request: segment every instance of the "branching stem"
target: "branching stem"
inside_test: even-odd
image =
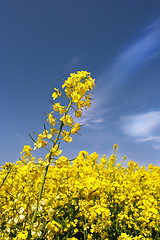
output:
[[[30,225],[28,232],[27,240],[29,240],[31,237],[31,231],[34,224],[35,223],[38,210],[40,199],[41,201],[43,189],[45,184],[46,176],[47,178],[48,169],[50,165],[52,157],[52,150],[51,148],[49,156],[48,161],[49,162],[45,169],[45,171],[42,181],[38,197],[37,202],[36,209],[35,209],[31,224]],[[64,124],[62,121],[61,124],[55,140],[53,144],[53,148],[52,146],[53,149],[55,145],[56,145],[59,138],[61,132],[64,125]],[[70,101],[66,111],[65,115],[67,115],[72,103],[72,101]],[[32,138],[31,135],[30,137]]]

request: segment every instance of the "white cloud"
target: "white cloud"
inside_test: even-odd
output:
[[[130,135],[128,136],[134,137],[136,142],[145,142],[150,141],[154,143],[160,143],[160,136],[157,136],[157,129],[160,129],[160,111],[152,111],[150,112],[145,113],[141,114],[138,114],[121,118],[122,124],[122,128],[125,134]],[[152,146],[157,149],[159,148],[158,145],[156,145]]]
[[[154,149],[159,150],[160,149],[160,145],[153,145],[153,147]]]
[[[115,60],[115,62],[108,66],[106,70],[97,78],[96,85],[95,93],[93,95],[93,102],[91,108],[84,112],[83,117],[79,120],[81,124],[85,124],[86,127],[93,128],[99,128],[104,126],[105,118],[104,118],[106,111],[111,111],[111,108],[109,108],[107,103],[110,103],[110,96],[115,95],[115,87],[118,82],[122,83],[127,76],[127,74],[131,74],[135,68],[140,67],[145,62],[150,60],[156,57],[160,54],[160,18],[151,25],[147,27],[139,39],[123,51]],[[146,138],[151,135],[152,131],[159,122],[160,117],[158,112],[150,112],[150,113],[133,116],[129,119],[125,119],[126,125],[125,131],[128,135],[136,137],[140,137],[142,139]],[[75,56],[68,62],[67,68],[72,68],[81,62],[81,56]]]
[[[146,136],[150,135],[155,128],[159,125],[160,125],[160,110],[159,112],[153,111],[150,112],[142,114],[137,114],[135,115],[122,118],[122,120],[123,120],[127,123],[125,127],[124,128],[125,132],[132,136]]]
[[[99,118],[91,121],[94,123],[100,123],[104,122],[104,119],[103,118]]]
[[[120,81],[122,83],[123,80],[126,79],[127,75],[133,73],[134,69],[139,67],[147,61],[152,60],[160,55],[160,40],[159,42],[160,36],[160,18],[153,23],[153,24],[146,28],[141,37],[135,42],[122,52],[115,60],[114,64],[111,64],[110,67],[107,67],[107,70],[103,72],[104,73],[100,76],[99,81],[104,83],[103,88],[102,90],[107,89],[107,92],[109,92],[111,88],[115,87],[115,84]]]
[[[84,128],[85,127],[87,127],[91,129],[101,129],[105,127],[103,124],[105,121],[104,114],[109,111],[109,108],[101,109],[100,108],[100,102],[98,98],[97,99],[95,94],[92,98],[93,98],[92,102],[91,103],[91,108],[89,108],[86,110],[84,110],[81,118],[76,118],[74,117],[74,121],[80,123],[81,125],[85,124]],[[74,116],[74,111],[72,112],[72,116]]]
[[[151,136],[149,137],[136,140],[136,142],[142,142],[151,141],[155,141],[160,142],[160,136]]]

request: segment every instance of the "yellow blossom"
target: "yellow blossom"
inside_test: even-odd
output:
[[[80,125],[81,124],[78,123],[74,124],[74,125],[71,130],[71,134],[73,134],[77,133],[80,129]]]
[[[75,111],[75,116],[78,117],[76,118],[81,117],[82,113],[79,109],[78,111]]]
[[[64,115],[60,120],[61,122],[62,120],[64,125],[68,125],[68,126],[72,127],[73,120],[70,115]]]
[[[61,92],[60,94],[59,89],[55,88],[54,89],[54,94],[53,92],[52,96],[54,100],[58,97],[61,96]]]
[[[62,114],[66,112],[65,107],[60,105],[60,103],[55,103],[53,106],[53,110],[57,112],[59,111],[60,114]]]
[[[63,140],[67,142],[71,142],[72,141],[72,137],[70,137],[70,132],[66,132],[66,130],[63,130],[61,133],[62,137],[63,135]]]
[[[56,144],[51,150],[53,155],[54,155],[58,157],[62,152],[62,150],[60,150],[58,145]]]
[[[53,113],[52,111],[49,115],[48,113],[48,119],[46,120],[50,123],[48,124],[52,124],[52,126],[55,126],[56,122],[56,120],[53,116],[52,113]]]

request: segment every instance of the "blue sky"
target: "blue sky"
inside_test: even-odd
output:
[[[75,136],[73,142],[62,144],[63,155],[73,159],[82,149],[90,153],[97,152],[100,156],[105,155],[109,157],[112,152],[112,145],[119,144],[119,162],[124,154],[130,160],[136,161],[140,166],[152,164],[160,166],[160,34],[160,1],[138,0],[131,1],[125,0],[100,1],[92,0],[85,1],[73,0],[48,1],[37,0],[33,1],[7,0],[0,3],[0,79],[1,83],[0,94],[0,108],[1,112],[0,123],[0,154],[1,152],[0,162],[1,166],[6,162],[16,162],[20,156],[19,153],[25,144],[33,144],[28,134],[33,131],[40,133],[43,129],[43,124],[47,121],[44,111],[49,113],[51,109],[50,101],[54,86],[60,88],[63,80],[67,78],[72,71],[85,70],[91,72],[96,84],[93,94],[92,108],[85,112],[84,116],[80,121],[86,124],[81,131],[81,136]],[[34,152],[37,157],[43,155],[43,151]]]

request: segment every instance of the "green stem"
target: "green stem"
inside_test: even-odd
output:
[[[6,180],[12,168],[10,168],[5,177],[3,180],[2,184],[0,186],[0,190]]]
[[[41,200],[43,190],[47,174],[49,166],[50,166],[50,164],[52,157],[52,148],[50,151],[49,157],[48,159],[49,163],[46,167],[45,171],[41,185],[37,201],[37,205],[35,210],[34,213],[31,224],[30,225],[28,232],[27,240],[29,240],[31,237],[31,232],[33,225],[35,222],[38,210],[40,200]],[[55,146],[59,138],[59,136],[61,132],[64,125],[62,121],[61,124],[55,140],[53,144],[53,148]],[[71,106],[72,102],[71,100],[66,111],[65,115],[67,115],[68,112]]]

